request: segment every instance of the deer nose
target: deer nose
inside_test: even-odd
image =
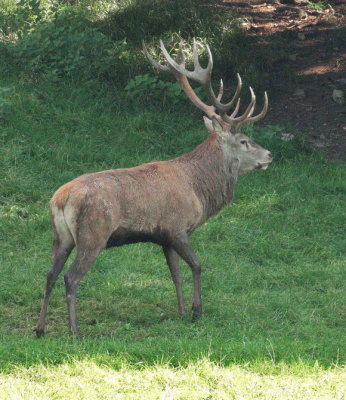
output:
[[[267,155],[270,160],[274,159],[273,158],[271,151],[270,153],[269,151]]]

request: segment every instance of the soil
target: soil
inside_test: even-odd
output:
[[[325,152],[328,157],[346,160],[346,70],[345,66],[346,54],[346,0],[336,0],[323,7],[318,7],[315,3],[302,0],[269,0],[265,2],[255,0],[243,2],[228,0],[222,1],[210,1],[211,6],[237,12],[243,20],[242,26],[247,35],[252,35],[260,38],[261,43],[282,37],[289,38],[290,46],[290,53],[287,58],[295,78],[287,82],[278,79],[278,83],[270,90],[270,110],[265,119],[265,124],[280,125],[288,128],[287,136],[304,134],[307,142],[314,148]],[[333,97],[336,91],[342,92],[344,100],[338,103]],[[272,73],[280,75],[280,70],[273,65]]]

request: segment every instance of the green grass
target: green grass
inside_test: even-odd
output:
[[[261,142],[277,156],[272,166],[265,172],[254,172],[239,179],[233,206],[225,209],[194,233],[192,243],[203,264],[202,281],[204,317],[196,323],[178,316],[174,289],[160,248],[147,243],[104,251],[81,283],[78,292],[79,321],[82,339],[69,338],[63,280],[61,276],[51,298],[46,337],[37,341],[32,331],[37,321],[46,275],[50,265],[51,234],[48,205],[50,196],[62,184],[83,173],[105,169],[130,166],[156,159],[169,159],[190,150],[207,136],[201,119],[192,108],[164,107],[156,110],[149,104],[132,105],[118,92],[113,93],[101,84],[73,85],[61,82],[59,86],[3,81],[0,135],[0,243],[1,249],[0,312],[0,399],[140,398],[145,389],[148,399],[254,399],[342,399],[345,392],[345,238],[346,172],[344,163],[326,160],[318,154],[299,150],[299,143],[285,143],[276,135]],[[191,272],[183,263],[186,303],[192,296]]]

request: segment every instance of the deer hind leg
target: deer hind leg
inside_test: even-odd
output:
[[[179,261],[179,257],[175,250],[171,247],[163,247],[163,249],[166,259],[168,265],[170,270],[171,276],[175,286],[178,304],[179,315],[185,315],[186,313],[184,303],[183,293],[182,288],[183,278],[180,270]]]
[[[76,306],[76,290],[78,285],[83,277],[90,268],[94,262],[96,258],[100,252],[104,247],[104,245],[96,247],[94,243],[92,248],[86,248],[85,246],[77,247],[77,253],[76,257],[71,266],[67,272],[64,277],[65,282],[67,305],[68,307],[70,332],[75,335],[79,334],[78,333],[77,319]]]
[[[201,266],[199,261],[190,244],[189,245],[188,235],[184,233],[185,234],[176,235],[172,241],[172,246],[174,249],[184,260],[190,267],[192,271],[193,279],[194,291],[192,308],[193,312],[192,319],[195,320],[202,316],[202,312],[201,289]]]
[[[71,236],[65,236],[63,241],[59,239],[59,237],[54,227],[53,229],[53,236],[52,259],[52,266],[50,270],[47,275],[46,287],[38,323],[35,329],[36,335],[39,337],[44,335],[45,324],[48,307],[49,300],[50,296],[52,290],[55,285],[56,280],[58,276],[62,270],[71,252],[74,247],[74,242]]]

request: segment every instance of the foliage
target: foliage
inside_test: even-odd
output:
[[[147,74],[142,75],[138,75],[129,81],[125,88],[130,98],[134,100],[137,104],[145,99],[155,103],[160,103],[164,105],[166,104],[166,100],[171,104],[180,104],[186,101],[186,96],[183,92],[179,83],[175,82],[163,81],[156,76],[154,77]],[[203,98],[202,88],[198,86],[195,91],[197,95]]]
[[[101,76],[111,69],[115,56],[119,59],[126,57],[126,41],[121,41],[112,43],[100,32],[96,28],[92,27],[88,21],[73,14],[65,14],[59,16],[50,22],[46,22],[41,24],[29,34],[24,36],[12,45],[10,54],[19,68],[23,68],[32,73],[41,73],[53,80],[63,76],[79,78],[84,77],[88,78]]]
[[[131,76],[147,74],[148,64],[141,52],[141,41],[144,40],[153,48],[161,37],[172,50],[182,38],[191,43],[193,36],[204,42],[208,42],[212,48],[214,57],[215,74],[223,77],[225,82],[234,81],[235,72],[241,72],[246,82],[251,80],[251,85],[263,88],[271,78],[267,73],[268,66],[283,59],[287,52],[282,42],[272,41],[266,48],[265,52],[254,51],[254,43],[239,31],[241,20],[229,12],[221,12],[209,9],[209,4],[195,0],[173,2],[153,0],[120,2],[113,8],[106,2],[102,5],[97,1],[89,2],[83,6],[79,2],[73,3],[60,1],[32,0],[26,1],[22,2],[0,14],[0,19],[4,21],[3,41],[0,37],[0,55],[5,62],[2,69],[7,66],[7,70],[37,78],[43,75],[54,80],[64,76],[81,79],[97,78],[111,80],[118,86],[125,86]]]
[[[131,98],[136,99],[137,101],[144,97],[151,98],[161,101],[167,97],[173,104],[176,104],[184,98],[180,85],[176,81],[175,83],[163,81],[156,77],[149,76],[149,73],[144,75],[138,75],[129,81],[125,88]]]
[[[11,92],[11,88],[7,87],[0,87],[0,125],[7,122],[10,118],[12,111],[12,103],[10,99]]]
[[[271,38],[270,42],[264,39],[247,37],[241,29],[242,19],[230,11],[219,11],[211,7],[209,2],[194,0],[179,0],[179,2],[151,0],[140,1],[134,0],[121,7],[99,22],[100,29],[113,39],[118,39],[126,36],[128,43],[136,50],[140,49],[143,40],[150,45],[154,52],[160,38],[164,41],[170,50],[176,48],[178,43],[183,39],[185,43],[191,43],[193,37],[197,38],[200,42],[209,44],[213,52],[214,64],[214,74],[223,78],[226,83],[234,82],[236,72],[241,73],[245,83],[251,82],[252,86],[263,89],[276,79],[267,72],[274,64],[278,64],[289,78],[289,67],[286,62],[289,51],[289,41],[284,38]],[[141,65],[141,71],[145,71],[145,65],[139,56],[134,60]],[[189,50],[187,45],[184,49]]]
[[[207,2],[195,0],[164,1],[152,0],[139,1],[133,0],[125,7],[121,7],[99,22],[100,29],[110,37],[114,39],[126,38],[133,50],[138,52],[143,40],[151,46],[154,52],[157,47],[158,40],[162,39],[170,50],[177,48],[177,44],[182,40],[191,46],[192,38],[197,38],[200,42],[209,44],[212,49],[214,61],[214,74],[223,77],[224,81],[234,81],[236,72],[240,72],[245,79],[244,83],[251,82],[252,86],[264,88],[271,78],[267,71],[269,65],[284,60],[288,51],[287,42],[283,39],[279,41],[273,40],[269,43],[263,43],[264,52],[258,52],[253,39],[245,37],[240,28],[242,20],[230,12],[221,12],[211,8]],[[142,57],[138,55],[134,60],[141,68],[141,72],[147,69]],[[159,56],[157,49],[155,56]],[[184,48],[189,51],[188,45]]]
[[[158,0],[133,0],[109,15],[101,23],[103,30],[116,40],[126,37],[131,42],[140,45],[143,40],[152,40],[153,37],[160,38],[164,38],[175,33],[182,37],[189,39],[193,37],[205,37],[212,41],[214,36],[219,35],[218,31],[229,29],[233,25],[228,18],[228,22],[225,15],[216,12],[211,15],[211,10],[205,1],[191,0],[162,1]]]
[[[319,0],[315,1],[308,1],[307,4],[308,8],[312,9],[313,10],[320,11],[324,11],[324,10],[329,8],[330,6],[328,2],[329,1],[323,0]]]
[[[17,4],[17,12],[15,16],[15,22],[17,26],[17,31],[21,37],[22,36],[31,32],[37,25],[44,21],[48,21],[52,20],[55,16],[57,12],[57,8],[52,5],[49,7],[42,7],[42,1],[38,0],[20,0]]]
[[[21,37],[29,33],[40,23],[52,20],[57,14],[59,10],[57,6],[54,2],[48,2],[40,0],[20,0],[16,2],[6,2],[6,4],[1,4],[0,13],[0,18],[2,29],[2,35],[14,35],[17,37]]]

